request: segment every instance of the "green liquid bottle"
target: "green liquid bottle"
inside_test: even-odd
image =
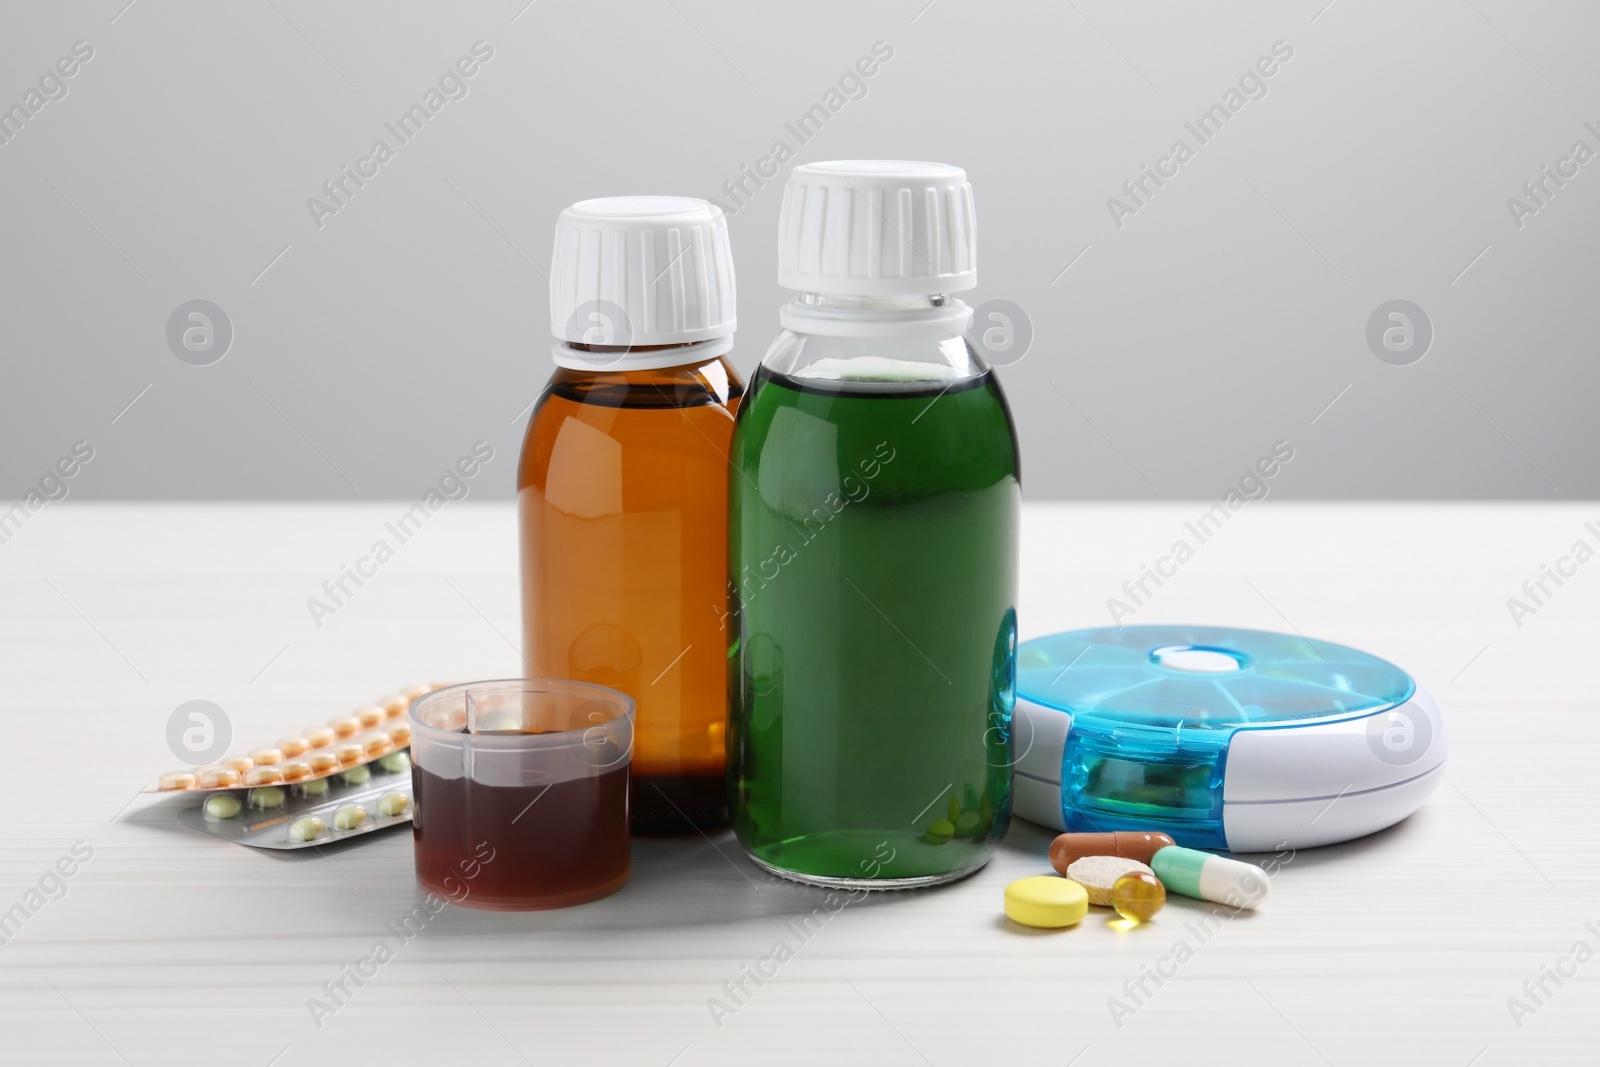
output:
[[[1009,820],[1019,497],[1017,444],[1010,414],[998,381],[961,336],[971,311],[947,293],[972,285],[970,190],[960,169],[941,165],[867,162],[797,167],[786,194],[780,242],[780,281],[804,294],[783,311],[784,332],[769,350],[739,411],[730,460],[730,580],[731,608],[729,762],[730,808],[741,843],[760,864],[785,877],[834,887],[901,888],[951,881],[987,863]],[[928,209],[886,216],[881,204],[909,201]],[[877,247],[878,257],[851,260],[851,243]],[[966,208],[965,225],[940,225]]]

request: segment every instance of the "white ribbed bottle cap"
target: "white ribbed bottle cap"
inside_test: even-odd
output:
[[[564,210],[558,218],[550,276],[551,333],[562,343],[554,349],[557,363],[582,369],[659,367],[686,363],[727,352],[736,326],[735,279],[725,214],[719,207],[700,199],[662,196],[634,196],[584,200]],[[587,353],[567,347],[571,343],[612,346],[696,345],[692,348],[646,353]]]
[[[856,296],[921,295],[962,291],[976,286],[976,225],[971,187],[962,168],[946,164],[903,161],[834,161],[796,166],[786,186],[779,223],[779,285],[794,290]]]

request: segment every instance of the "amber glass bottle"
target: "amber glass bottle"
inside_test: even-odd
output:
[[[632,756],[631,823],[634,833],[688,832],[725,823],[728,452],[743,386],[727,359],[733,327],[732,269],[722,212],[703,201],[658,197],[583,201],[564,212],[558,225],[551,291],[558,368],[535,406],[524,443],[518,477],[525,671],[530,675],[594,683],[624,691],[638,702]]]
[[[528,669],[552,677],[600,684],[626,692],[638,701],[633,762],[632,822],[635,833],[672,832],[724,822],[726,679],[727,452],[742,384],[723,358],[695,365],[614,373],[559,369],[534,410],[522,454],[517,486],[522,552],[524,643]]]

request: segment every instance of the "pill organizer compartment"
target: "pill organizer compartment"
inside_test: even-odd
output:
[[[1028,641],[1018,648],[1018,694],[1013,740],[1017,812],[1035,822],[1070,831],[1150,830],[1168,833],[1180,844],[1198,848],[1258,851],[1319,845],[1361,836],[1397,822],[1419,807],[1439,781],[1448,748],[1443,719],[1431,694],[1395,665],[1347,646],[1291,635],[1219,627],[1131,626],[1068,632]]]

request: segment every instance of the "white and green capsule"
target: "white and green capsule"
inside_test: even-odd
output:
[[[1241,909],[1254,908],[1267,898],[1271,880],[1263,869],[1251,864],[1201,851],[1174,845],[1157,850],[1150,861],[1150,867],[1168,891]]]

